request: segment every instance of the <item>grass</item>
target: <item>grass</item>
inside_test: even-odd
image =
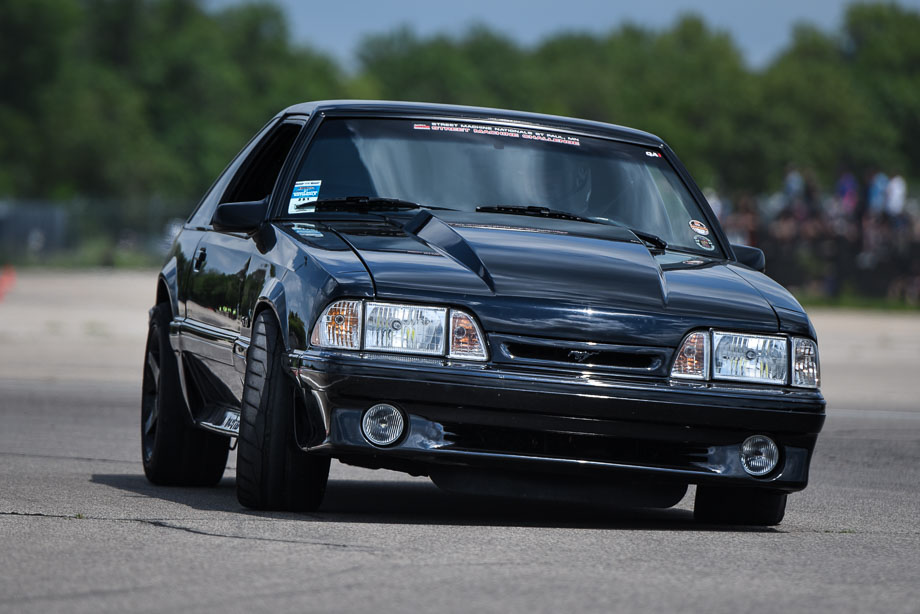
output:
[[[830,297],[817,295],[797,294],[796,297],[805,308],[833,308],[890,311],[920,312],[920,305],[901,299],[861,296],[853,294],[843,294],[836,297]]]

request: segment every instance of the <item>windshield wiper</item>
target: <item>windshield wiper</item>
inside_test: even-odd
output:
[[[657,235],[640,230],[623,226],[643,241],[661,250],[667,249],[668,243],[662,238]]]
[[[620,222],[603,217],[590,218],[596,222],[609,224],[621,227],[627,229],[640,239],[653,246],[662,250],[667,249],[668,245],[667,241],[655,234],[638,229],[630,227]]]
[[[320,211],[333,212],[337,211],[348,212],[357,211],[361,212],[373,210],[391,210],[436,209],[444,209],[446,208],[423,205],[413,202],[395,198],[360,196],[349,196],[345,197],[321,199],[299,205],[295,208],[304,212],[316,212]]]
[[[422,206],[413,202],[390,198],[359,196],[350,196],[346,197],[321,199],[296,206],[305,211],[350,211],[408,209],[418,209]]]
[[[603,223],[595,220],[565,211],[539,206],[496,205],[495,205],[493,206],[480,206],[476,208],[476,212],[496,213],[542,217],[558,219],[563,219],[593,223]]]
[[[544,217],[618,226],[628,230],[641,240],[654,247],[663,250],[668,247],[668,243],[658,235],[629,227],[616,221],[605,218],[589,218],[565,211],[538,206],[495,205],[497,206],[481,206],[476,208],[476,212],[498,213]]]

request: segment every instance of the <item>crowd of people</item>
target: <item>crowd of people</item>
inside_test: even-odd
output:
[[[791,165],[787,168],[782,192],[760,198],[744,195],[729,202],[708,190],[707,195],[732,242],[760,247],[765,251],[768,275],[802,295],[813,298],[837,299],[843,295],[883,298],[914,305],[920,304],[920,209],[916,199],[909,198],[907,183],[902,174],[874,169],[861,178],[848,170],[841,170],[832,189],[823,189],[814,172]]]

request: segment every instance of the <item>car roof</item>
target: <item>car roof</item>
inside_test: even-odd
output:
[[[325,100],[300,103],[289,107],[277,115],[312,115],[318,112],[339,111],[352,111],[364,114],[395,114],[437,116],[448,118],[493,119],[575,130],[590,133],[601,134],[622,140],[655,146],[663,145],[663,141],[655,135],[639,130],[602,122],[544,114],[492,108],[458,105],[396,101],[354,100]]]

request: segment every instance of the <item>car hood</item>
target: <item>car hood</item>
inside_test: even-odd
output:
[[[613,226],[495,214],[429,213],[425,210],[412,218],[324,222],[353,248],[369,270],[377,298],[418,302],[432,301],[464,306],[475,312],[488,332],[596,342],[675,346],[689,329],[710,327],[773,333],[779,329],[777,314],[764,294],[723,260],[670,251],[653,253],[627,229]]]

